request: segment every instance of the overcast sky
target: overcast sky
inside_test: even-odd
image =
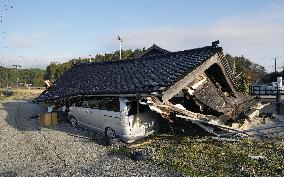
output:
[[[123,49],[132,49],[148,47],[154,43],[165,49],[172,51],[183,50],[210,45],[212,41],[219,39],[225,53],[239,56],[243,55],[253,61],[266,67],[269,72],[274,68],[274,57],[278,57],[277,60],[279,68],[284,65],[284,0],[237,0],[233,1],[223,0],[205,0],[201,1],[195,0],[136,0],[106,0],[102,1],[90,0],[0,0],[0,11],[1,17],[0,30],[0,65],[20,64],[24,67],[46,67],[51,61],[58,62],[63,62],[73,58],[112,52],[119,49],[119,44],[116,39],[118,34],[124,39]]]

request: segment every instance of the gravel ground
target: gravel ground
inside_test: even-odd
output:
[[[109,147],[103,145],[103,138],[99,135],[90,133],[86,131],[73,129],[68,124],[63,122],[56,126],[45,128],[41,127],[36,119],[30,119],[30,116],[45,110],[39,105],[34,105],[27,101],[7,101],[0,104],[0,176],[89,176],[179,176],[178,174],[168,169],[164,169],[142,161],[135,162],[126,157],[109,153]]]

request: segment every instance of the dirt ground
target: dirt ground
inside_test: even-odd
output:
[[[42,105],[32,104],[29,99],[40,92],[31,91],[31,94],[26,92],[18,94],[14,97],[0,101],[0,177],[5,176],[85,176],[181,176],[172,170],[142,161],[132,161],[127,157],[113,153],[112,148],[105,145],[105,141],[103,137],[97,134],[91,133],[87,131],[74,129],[66,122],[61,122],[58,125],[46,128],[40,126],[38,120],[29,118],[34,115],[47,110]],[[278,114],[276,119],[266,119],[264,123],[262,118],[255,118],[248,122],[246,129],[275,125],[284,123],[284,116]],[[284,127],[266,130],[273,139],[283,140]],[[273,112],[275,109],[275,104],[272,104],[264,108],[261,112]]]
[[[90,133],[86,131],[74,129],[64,122],[62,122],[58,125],[47,128],[41,127],[36,119],[29,119],[33,115],[45,111],[45,108],[39,105],[35,105],[28,101],[23,101],[8,100],[0,102],[0,176],[179,176],[178,174],[168,169],[161,168],[145,162],[135,162],[126,157],[110,153],[110,147],[104,145],[104,139],[99,135]]]

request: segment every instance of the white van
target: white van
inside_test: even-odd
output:
[[[130,143],[136,140],[147,136],[157,131],[159,127],[159,119],[158,121],[160,115],[155,112],[151,111],[147,105],[143,105],[137,104],[136,100],[128,98],[120,97],[114,98],[108,98],[94,99],[77,103],[70,107],[69,108],[69,117],[71,126],[75,127],[80,126],[88,129],[105,135],[108,139],[119,138],[128,143]]]

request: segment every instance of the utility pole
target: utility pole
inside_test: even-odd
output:
[[[119,40],[120,44],[120,60],[121,60],[122,46],[123,38],[122,40],[120,36],[118,36],[117,40]]]
[[[30,86],[32,85],[32,79],[31,81],[32,77],[32,67],[30,67],[29,74],[29,80],[28,87],[30,90]]]
[[[18,73],[17,76],[17,90],[19,90],[19,82]],[[17,72],[18,67],[22,67],[19,65],[12,65],[10,66],[15,67],[15,68]]]
[[[275,57],[273,58],[274,60],[274,67],[276,73],[277,71],[277,59],[281,57]]]
[[[120,43],[120,61],[121,59],[121,52],[122,44],[122,40]]]
[[[280,114],[280,110],[281,100],[281,91],[283,86],[282,83],[282,77],[277,77],[277,91],[276,100],[277,106],[276,111],[277,109],[277,114]]]
[[[277,72],[277,57],[273,58],[275,59],[275,72]]]

